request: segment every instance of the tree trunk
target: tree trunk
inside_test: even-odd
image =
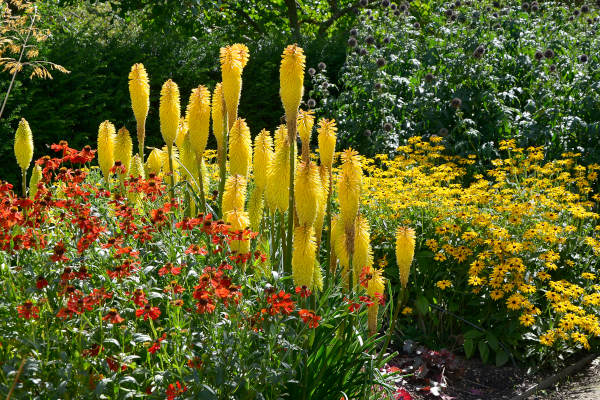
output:
[[[285,0],[286,5],[287,7],[288,17],[291,29],[295,40],[298,41],[300,40],[300,26],[298,17],[296,4],[296,0]]]

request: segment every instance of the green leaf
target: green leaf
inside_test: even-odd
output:
[[[484,333],[480,331],[475,329],[471,329],[464,334],[465,339],[470,339],[472,340],[482,338],[484,335]]]
[[[490,351],[489,347],[484,341],[481,341],[478,343],[478,347],[480,355],[481,358],[484,363],[487,363],[489,357]]]
[[[489,331],[486,335],[486,338],[488,343],[492,350],[497,351],[499,350],[499,342],[495,335],[494,335],[490,332]]]
[[[467,358],[471,358],[474,353],[475,349],[475,345],[473,340],[469,339],[466,339],[464,342],[463,347],[464,345],[465,354]]]
[[[503,365],[509,360],[509,355],[508,357],[507,353],[502,350],[496,352],[496,366],[499,367]]]
[[[417,299],[415,303],[416,308],[419,314],[423,314],[422,315],[426,314],[429,310],[429,302],[425,296],[421,295]]]

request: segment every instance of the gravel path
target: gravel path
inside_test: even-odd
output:
[[[598,357],[579,372],[559,383],[554,387],[545,391],[537,393],[529,399],[536,400],[600,400],[600,357]]]

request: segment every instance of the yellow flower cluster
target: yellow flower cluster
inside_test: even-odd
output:
[[[478,176],[468,185],[460,183],[467,167],[476,161],[472,158],[462,158],[444,155],[440,138],[434,136],[427,142],[416,136],[408,140],[408,144],[398,149],[399,156],[392,160],[383,154],[364,161],[365,173],[362,200],[371,221],[387,221],[386,225],[373,222],[374,242],[389,242],[390,219],[397,220],[396,225],[411,225],[415,219],[423,224],[423,248],[432,252],[431,262],[438,271],[445,271],[447,279],[430,282],[443,291],[466,289],[504,305],[509,319],[513,319],[525,329],[535,325],[548,330],[538,337],[541,344],[551,346],[560,340],[575,346],[589,348],[588,338],[600,335],[600,321],[598,317],[600,302],[600,290],[595,272],[600,252],[599,215],[593,211],[600,198],[592,194],[600,166],[596,164],[587,166],[577,165],[575,154],[565,154],[563,159],[545,163],[541,147],[518,148],[513,140],[502,142],[500,148],[508,153],[508,158],[493,160],[493,168]]]

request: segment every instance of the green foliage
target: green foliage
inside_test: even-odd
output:
[[[241,98],[240,114],[245,116],[253,135],[266,126],[272,130],[279,124],[282,114],[279,97],[279,79],[278,70],[282,50],[291,40],[288,35],[274,30],[254,41],[248,41],[240,31],[237,36],[226,35],[221,28],[201,30],[196,37],[173,31],[160,33],[144,27],[145,12],[131,11],[123,16],[107,3],[90,4],[77,2],[72,6],[57,5],[49,1],[42,10],[53,35],[42,50],[48,57],[72,71],[70,75],[58,75],[51,81],[20,81],[16,92],[7,105],[8,116],[0,121],[0,135],[12,139],[19,119],[24,116],[29,122],[35,135],[36,157],[46,154],[48,145],[64,139],[77,148],[95,142],[99,123],[109,118],[118,128],[123,125],[133,132],[135,127],[127,86],[127,77],[132,64],[142,62],[148,71],[151,87],[151,110],[157,110],[161,85],[170,77],[180,86],[182,107],[186,105],[192,88],[202,84],[212,89],[221,78],[218,60],[220,47],[238,39],[250,47],[250,61],[244,72],[243,83],[245,96]],[[345,53],[342,35],[332,35],[329,40],[320,41],[304,40],[305,54],[312,60],[324,60],[335,71],[344,63]],[[146,145],[150,147],[162,145],[157,112],[148,115]],[[18,184],[19,176],[6,162],[0,168],[0,176],[14,184]],[[12,161],[12,144],[6,141],[0,145],[0,157]],[[209,147],[216,147],[211,135]]]
[[[340,75],[339,89],[326,97],[322,95],[322,77],[318,77],[313,92],[324,115],[334,116],[340,122],[341,146],[353,146],[371,154],[393,151],[410,136],[441,135],[451,154],[477,154],[482,162],[498,157],[498,140],[514,138],[519,146],[544,145],[546,157],[554,158],[567,151],[580,151],[587,162],[599,161],[600,99],[599,22],[597,8],[583,14],[577,8],[546,1],[538,11],[522,10],[520,1],[501,2],[502,8],[492,8],[490,2],[463,2],[460,7],[447,2],[429,0],[402,4],[401,9],[380,8],[363,11],[356,27],[355,47],[349,47],[347,61]],[[452,106],[454,98],[461,100]]]

